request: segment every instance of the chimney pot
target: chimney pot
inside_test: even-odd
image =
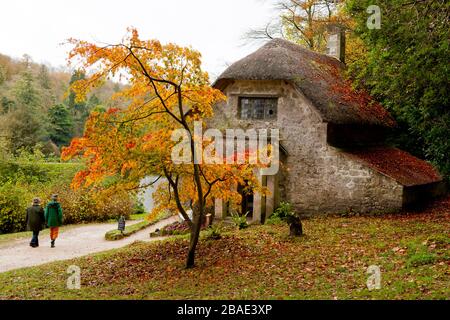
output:
[[[345,31],[342,27],[334,25],[328,28],[327,54],[334,57],[344,63],[345,63],[345,52],[346,40]]]

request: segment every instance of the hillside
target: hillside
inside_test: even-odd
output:
[[[69,144],[73,137],[81,136],[84,130],[84,124],[91,111],[96,108],[104,109],[109,106],[111,97],[122,85],[109,81],[103,86],[93,91],[88,97],[85,103],[75,103],[74,94],[69,91],[69,84],[77,80],[84,78],[84,74],[64,68],[56,68],[46,65],[34,63],[30,57],[26,55],[20,60],[14,59],[0,53],[0,148],[14,154],[23,148],[28,149],[33,149],[37,146],[46,154],[54,153],[58,156],[61,147]]]

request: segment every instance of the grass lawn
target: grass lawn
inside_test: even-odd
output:
[[[146,218],[149,214],[147,213],[140,213],[138,214],[131,214],[129,220],[135,221],[136,220],[142,220]]]
[[[136,243],[124,248],[76,259],[8,272],[0,274],[0,299],[7,299],[450,299],[450,197],[421,212],[377,217],[333,217],[304,220],[305,237],[292,239],[288,237],[288,227],[284,225],[253,226],[242,231],[232,230],[224,231],[220,240],[200,240],[197,255],[197,267],[190,270],[183,269],[188,243],[187,236],[180,236],[153,243]],[[81,290],[66,290],[67,267],[74,264],[81,268]],[[369,291],[365,285],[369,276],[366,272],[370,264],[381,267],[381,289]]]

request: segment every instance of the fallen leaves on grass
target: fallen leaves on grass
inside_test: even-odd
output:
[[[184,266],[188,244],[187,238],[180,237],[161,242],[150,243],[136,243],[125,248],[106,253],[30,269],[20,270],[0,275],[0,298],[53,298],[57,297],[101,299],[106,298],[184,299],[346,299],[350,298],[367,299],[402,299],[449,298],[448,281],[449,277],[450,213],[447,200],[443,200],[425,211],[378,217],[337,217],[308,219],[303,222],[306,236],[299,238],[289,238],[287,225],[254,226],[242,231],[223,232],[219,240],[202,240],[198,247],[196,268],[185,270]],[[74,292],[64,289],[67,265],[78,264],[82,271],[82,291]],[[381,266],[382,274],[382,290],[369,291],[366,287],[367,276],[366,271],[369,265]],[[1,283],[14,283],[10,288]]]

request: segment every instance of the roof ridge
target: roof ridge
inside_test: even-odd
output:
[[[374,101],[371,96],[364,92],[358,92],[354,90],[349,82],[342,76],[346,66],[340,61],[330,56],[315,52],[299,45],[283,39],[273,39],[252,53],[232,64],[218,77],[213,86],[223,91],[230,81],[235,80],[284,80],[291,81],[312,103],[325,121],[340,124],[368,124],[388,127],[393,126],[395,122],[386,110],[379,104]]]

